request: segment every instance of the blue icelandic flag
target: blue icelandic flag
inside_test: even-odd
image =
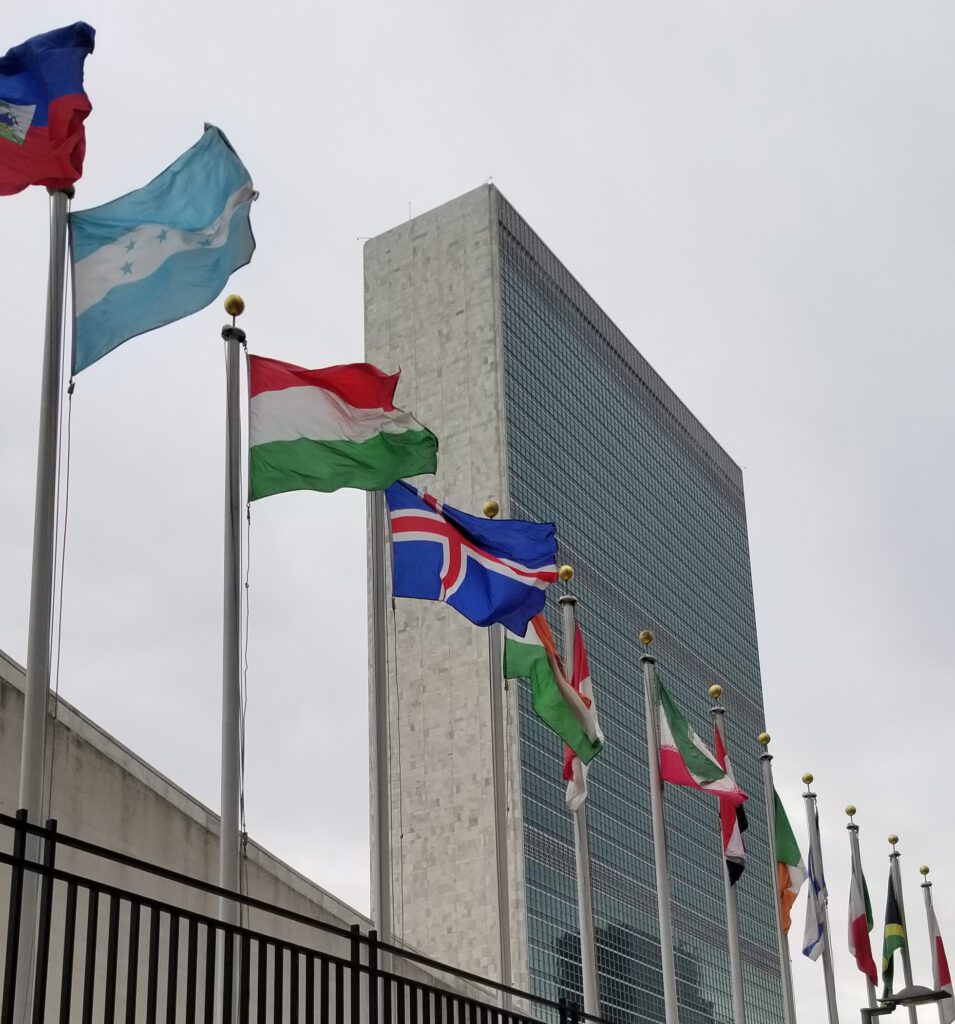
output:
[[[448,506],[401,480],[385,490],[392,532],[393,595],[446,602],[479,627],[499,623],[518,636],[524,636],[529,620],[544,608],[547,587],[557,580],[557,545],[555,525],[513,520],[493,520],[470,515]]]
[[[255,246],[250,224],[250,205],[257,196],[248,172],[220,129],[207,125],[201,140],[143,188],[97,208],[70,215],[74,292],[74,326],[73,373],[78,373],[131,338],[190,315],[215,301],[234,271],[250,262]]]

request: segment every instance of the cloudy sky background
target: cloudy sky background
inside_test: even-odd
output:
[[[93,0],[8,9],[0,48],[81,16],[99,30],[86,81],[94,106],[76,209],[102,203],[143,184],[197,139],[206,120],[222,126],[250,169],[262,196],[253,212],[258,254],[232,282],[249,303],[243,322],[253,351],[313,366],[361,358],[362,349],[361,236],[372,236],[491,177],[744,469],[765,695],[779,788],[804,839],[800,773],[813,770],[820,799],[842,1015],[856,1013],[865,993],[844,942],[848,870],[844,804],[856,802],[880,948],[889,832],[899,832],[917,981],[931,981],[917,864],[932,864],[940,924],[955,948],[955,883],[950,757],[955,408],[952,404],[955,138],[950,110],[955,88],[955,8],[943,2],[725,3],[422,2],[244,5],[172,0],[157,6]],[[60,687],[63,696],[207,804],[218,807],[224,383],[219,304],[184,322],[132,342],[80,376],[74,398],[72,480]],[[250,832],[270,849],[358,908],[368,908],[364,497],[350,492],[278,497],[253,508],[247,804]],[[4,287],[0,411],[0,648],[25,661],[47,239],[47,195],[35,189],[0,202]],[[798,1004],[805,1020],[824,1019],[821,967],[795,956]],[[738,738],[736,758],[751,756],[747,738]]]

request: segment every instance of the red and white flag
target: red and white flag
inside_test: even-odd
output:
[[[933,976],[936,989],[946,989],[950,996],[939,1003],[940,1021],[944,1024],[952,1024],[955,1020],[955,999],[950,971],[933,906],[930,904],[927,909],[928,921],[932,947]]]
[[[871,949],[869,934],[873,926],[872,912],[864,877],[857,876],[853,863],[850,884],[848,941],[850,951],[855,959],[859,970],[869,978],[874,986],[878,984],[878,975]]]
[[[583,703],[589,708],[599,736],[602,742],[604,736],[600,730],[593,701],[593,692],[588,660],[580,626],[575,624],[573,667],[572,677],[570,681],[573,688],[579,695]],[[587,767],[569,746],[565,746],[563,777],[567,781],[566,802],[571,811],[575,811],[583,805],[587,796]]]
[[[745,811],[738,800],[721,797],[719,801],[719,807],[724,855],[731,884],[735,884],[742,874],[745,867],[746,851],[742,834],[748,827]],[[715,752],[717,761],[730,780],[735,781],[731,764],[723,743],[720,729],[715,727]]]

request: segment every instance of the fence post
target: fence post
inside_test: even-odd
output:
[[[14,1016],[19,950],[21,939],[21,917],[26,838],[26,829],[22,826],[26,824],[29,814],[24,808],[16,811],[16,821],[13,848],[13,855],[15,862],[11,869],[10,898],[6,944],[3,997],[0,1020],[4,1024],[14,1024]]]
[[[379,974],[378,935],[377,930],[370,930],[368,934],[368,1020],[369,1024],[378,1024],[379,1010]]]
[[[43,868],[38,919],[38,929],[36,963],[36,972],[34,981],[33,1024],[43,1024],[45,1017],[46,994],[53,898],[53,870],[55,865],[57,821],[51,818],[46,821],[46,833],[43,838],[43,851],[42,860]]]
[[[361,937],[359,924],[351,925],[350,1003],[350,1024],[360,1024],[360,1002],[361,988],[360,984],[361,972]]]
[[[560,1024],[569,1024],[568,1017],[568,1005],[565,997],[560,997],[559,1002],[559,1018]]]

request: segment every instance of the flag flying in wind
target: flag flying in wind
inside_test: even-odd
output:
[[[660,748],[660,764],[662,781],[692,787],[713,794],[737,804],[744,802],[748,797],[736,783],[731,774],[723,768],[677,707],[663,685],[658,681],[658,733]]]
[[[330,492],[345,487],[367,490],[384,490],[400,478],[436,472],[437,437],[392,402],[400,374],[389,375],[370,364],[362,363],[311,370],[259,356],[249,356],[249,390],[250,398],[249,443],[250,448],[249,495],[251,500],[283,492],[302,489]]]
[[[873,916],[867,887],[864,876],[861,872],[857,875],[853,863],[850,882],[849,911],[849,949],[856,961],[859,970],[867,976],[874,986],[878,981],[877,971],[872,953],[869,935],[873,927]]]
[[[894,952],[906,946],[907,941],[892,873],[890,869],[885,919],[882,964],[882,974],[885,998],[891,995],[893,990],[894,966]]]
[[[9,50],[0,60],[0,195],[14,194],[33,184],[56,189],[67,188],[80,179],[85,151],[84,121],[92,109],[83,87],[84,61],[94,48],[94,29],[84,22],[77,23],[36,36]]]
[[[588,659],[580,626],[575,623],[575,632],[573,662],[573,673],[570,682],[573,689],[590,711],[592,716],[596,735],[603,741],[603,736],[597,721],[596,709],[593,700],[593,691]],[[571,746],[565,745],[563,777],[567,783],[566,802],[571,811],[575,811],[585,802],[587,795],[587,766],[579,757]]]
[[[70,215],[74,289],[74,330],[73,373],[78,373],[131,338],[190,315],[215,301],[233,272],[250,261],[255,247],[249,219],[251,204],[256,196],[249,173],[219,128],[207,125],[201,140],[143,188],[96,208]]]
[[[825,908],[827,897],[826,884],[821,870],[816,869],[811,845],[808,860],[809,893],[806,909],[806,921],[803,942],[803,954],[813,961],[818,960],[825,948]]]
[[[541,613],[531,620],[523,637],[508,631],[505,637],[504,652],[504,677],[510,679],[527,678],[532,682],[534,708],[539,717],[567,744],[584,765],[590,762],[603,747],[603,736],[594,710],[568,681],[549,626]]]
[[[788,933],[791,926],[791,910],[799,891],[807,876],[806,868],[788,818],[778,794],[774,791],[776,853],[777,857],[777,879],[781,921],[784,933]]]
[[[746,852],[743,836],[748,827],[747,817],[743,805],[734,799],[721,797],[719,803],[721,827],[724,856],[731,884],[735,884],[741,876],[745,868]],[[735,782],[731,762],[725,749],[720,729],[715,726],[715,750],[717,762],[724,770],[729,778]]]
[[[523,521],[489,519],[470,515],[444,504],[400,480],[385,491],[390,516],[392,540],[393,596],[446,602],[479,627],[499,623],[519,637],[524,637],[530,620],[544,608],[546,588],[557,580],[557,545],[555,525]]]
[[[948,998],[941,1000],[939,1005],[940,1024],[952,1024],[955,1020],[955,996],[953,996],[953,985],[950,971],[938,924],[931,902],[927,909],[932,948],[933,979],[936,990],[946,990],[949,994]]]

